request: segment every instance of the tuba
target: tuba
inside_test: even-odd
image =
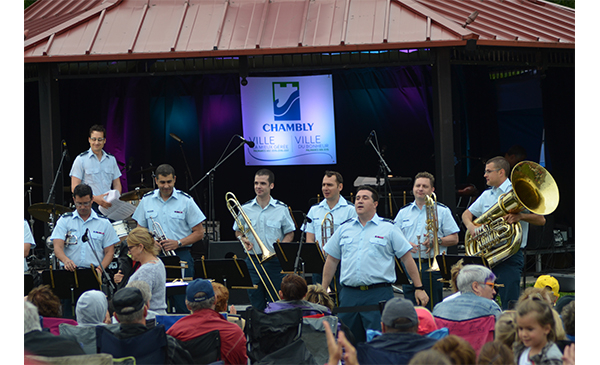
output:
[[[465,250],[467,255],[484,257],[492,267],[514,255],[519,250],[522,239],[522,230],[520,222],[509,224],[504,221],[504,215],[511,213],[517,213],[525,209],[540,215],[547,215],[552,213],[559,204],[559,191],[556,183],[548,171],[540,165],[531,161],[522,161],[513,168],[510,179],[514,188],[511,191],[500,196],[497,203],[473,221],[478,226],[473,237],[467,229],[465,237]]]
[[[429,261],[429,269],[426,271],[440,271],[436,258],[440,254],[439,247],[438,229],[439,229],[438,221],[437,202],[437,198],[434,192],[429,196],[425,196],[426,219],[426,223],[427,235],[429,238],[434,251],[433,264]],[[429,260],[431,260],[429,253],[428,255]]]
[[[256,264],[249,254],[247,259],[249,259],[271,299],[273,302],[275,300],[266,284],[266,280],[268,280],[270,286],[279,301],[281,299],[265,268],[263,267],[262,263],[274,257],[276,253],[269,250],[260,239],[253,227],[250,219],[244,211],[236,197],[233,193],[227,192],[225,197],[227,206],[235,221],[239,230],[241,231],[243,236],[245,236],[249,233],[251,233],[260,249],[262,250],[262,256]],[[240,236],[237,237],[240,242],[245,247]],[[260,266],[262,270],[259,271],[258,266]],[[256,254],[254,247],[252,250]],[[266,278],[262,278],[264,274]]]

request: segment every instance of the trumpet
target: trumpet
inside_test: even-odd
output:
[[[167,238],[162,227],[159,223],[154,221],[155,220],[151,217],[153,234],[154,237],[159,243],[167,239]],[[161,246],[161,250],[164,256],[176,256],[176,254],[174,250],[167,251],[159,244]]]
[[[250,219],[244,211],[236,197],[233,193],[227,192],[225,197],[227,206],[235,221],[239,231],[243,234],[237,237],[241,244],[245,247],[242,236],[247,236],[248,233],[251,233],[262,252],[262,256],[256,264],[249,253],[248,258],[253,266],[259,278],[273,302],[281,299],[279,296],[278,291],[272,282],[266,270],[262,264],[276,255],[276,253],[269,250],[260,239],[253,227]],[[254,246],[251,251],[257,256]],[[276,300],[271,293],[271,290],[275,293]],[[260,265],[261,270],[257,269]],[[268,287],[266,281],[268,281],[269,285]]]

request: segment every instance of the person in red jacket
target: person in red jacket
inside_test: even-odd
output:
[[[186,305],[191,314],[182,318],[172,325],[167,334],[181,341],[189,341],[215,330],[219,330],[221,345],[221,359],[226,364],[247,364],[246,343],[246,339],[244,334],[240,327],[235,324],[228,322],[219,312],[215,311],[215,307],[216,297],[211,282],[204,279],[196,279],[188,284],[186,291]]]

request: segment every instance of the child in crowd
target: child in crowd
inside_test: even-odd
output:
[[[514,355],[515,363],[519,365],[534,364],[562,364],[562,354],[555,342],[555,323],[552,309],[548,303],[542,299],[535,297],[519,302],[516,309],[517,315],[517,325],[519,338],[519,342],[514,346]]]

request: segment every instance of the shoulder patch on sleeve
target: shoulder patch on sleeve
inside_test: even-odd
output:
[[[437,205],[444,208],[449,208],[447,206],[442,203],[438,202]]]
[[[79,156],[84,156],[88,154],[89,152],[89,150],[87,150],[83,152],[78,155]]]
[[[412,204],[412,203],[413,202],[405,204],[402,208],[401,206],[400,210],[401,210],[405,208],[406,208]]]
[[[142,196],[142,198],[153,195],[155,190],[151,190],[153,191],[148,192]]]
[[[341,223],[340,225],[342,225],[354,219],[352,218],[350,218],[346,220]]]
[[[278,200],[277,199],[276,205],[281,205],[287,208],[288,206],[288,205]]]
[[[395,224],[394,220],[387,218],[381,218],[382,223],[383,222],[386,222],[392,224],[392,225]]]
[[[194,199],[189,194],[183,191],[179,191],[182,195],[190,199]]]

